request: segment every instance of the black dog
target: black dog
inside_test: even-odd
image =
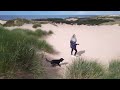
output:
[[[53,60],[49,61],[46,57],[46,61],[51,63],[52,66],[59,65],[61,68],[60,62],[61,62],[65,59],[61,58],[57,60]]]

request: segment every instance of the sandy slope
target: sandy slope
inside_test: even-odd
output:
[[[90,58],[88,59],[93,58],[97,60],[95,61],[97,61],[104,64],[108,64],[109,61],[113,58],[119,58],[120,56],[120,47],[119,49],[120,43],[120,39],[119,41],[120,35],[120,26],[115,25],[111,26],[110,25],[102,26],[92,26],[80,25],[82,26],[74,25],[65,25],[67,24],[58,25],[57,27],[50,24],[46,24],[42,25],[41,29],[46,30],[51,30],[55,33],[46,40],[60,53],[57,55],[49,55],[54,59],[63,57],[65,59],[63,63],[68,63],[67,65],[68,65],[72,62],[74,58],[70,55],[70,44],[69,46],[70,39],[73,34],[76,34],[79,45],[80,44],[77,48],[80,52],[85,50],[85,53],[82,54],[81,57]],[[63,75],[66,67],[66,65],[62,65],[62,67],[60,69],[60,73]]]
[[[0,20],[1,25],[2,24],[5,24],[7,22],[3,20]]]
[[[25,24],[21,26],[18,26],[8,27],[4,27],[11,30],[16,28],[27,29],[35,31],[35,30],[32,26],[34,25],[32,24]]]

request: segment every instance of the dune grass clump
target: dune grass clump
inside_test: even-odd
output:
[[[120,79],[120,61],[118,60],[112,60],[109,65],[107,77],[105,78],[110,79]]]
[[[0,25],[1,26],[2,26],[1,22]]]
[[[43,59],[42,58],[38,60],[36,56],[36,50],[42,50],[50,53],[54,51],[52,47],[46,41],[42,40],[38,40],[39,38],[34,36],[32,32],[21,30],[15,29],[17,30],[10,31],[2,27],[0,27],[0,59],[0,77],[7,78],[30,78],[35,78],[34,76],[38,75],[36,74],[38,71],[40,75],[43,75],[44,71],[42,67],[42,63],[39,62]],[[42,76],[41,77],[42,79]]]
[[[34,48],[36,46],[38,49],[43,50],[49,53],[53,53],[54,51],[52,46],[48,44],[45,40],[38,40],[38,39],[43,37],[44,36],[50,35],[49,34],[49,32],[38,29],[39,30],[33,31],[25,29],[15,29],[11,31],[11,32],[15,34],[19,34],[20,36],[20,34],[26,37],[27,37],[27,41],[25,42],[30,42],[30,44],[34,44]]]
[[[45,35],[43,36],[48,35],[48,32],[46,31],[40,30],[42,29],[37,29],[35,32],[37,36],[40,36]]]
[[[7,27],[14,26],[21,26],[26,23],[26,24],[30,24],[32,22],[30,20],[17,18],[18,19],[8,20],[3,26]]]
[[[27,35],[36,37],[40,38],[44,36],[46,36],[54,33],[51,31],[51,30],[47,32],[48,31],[44,31],[40,29],[38,29],[34,31],[28,30],[30,29],[24,29],[16,28],[18,29],[13,29],[12,32],[16,33],[14,32],[19,33],[23,33],[21,34],[26,35],[27,33]]]
[[[49,34],[53,34],[53,31],[50,30],[48,33]]]
[[[78,25],[84,24],[85,25],[99,25],[103,23],[112,21],[114,20],[110,20],[98,19],[89,19],[83,20],[77,19],[79,20],[75,21]]]
[[[89,61],[85,59],[81,58],[75,61],[70,65],[68,66],[66,71],[66,75],[65,75],[67,79],[120,79],[120,61],[119,59],[115,59],[113,60],[109,63],[109,66],[110,67],[106,68],[102,65],[94,61]]]
[[[90,61],[92,62],[88,61],[85,60],[81,58],[79,60],[75,61],[69,66],[68,67],[66,73],[66,78],[69,79],[99,79],[103,77],[105,73],[105,72],[102,66],[94,61]]]
[[[39,23],[37,23],[33,25],[33,28],[41,27],[41,24]]]

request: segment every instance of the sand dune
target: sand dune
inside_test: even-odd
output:
[[[34,25],[32,24],[25,24],[21,26],[16,26],[8,27],[4,27],[10,30],[17,28],[26,29],[32,30],[35,31],[36,29],[32,27]]]
[[[97,62],[107,65],[113,58],[120,58],[120,47],[119,49],[120,43],[120,26],[116,25],[109,25],[95,26],[77,25],[58,24],[57,25],[57,26],[50,24],[42,24],[42,27],[39,27],[40,29],[48,31],[51,30],[55,33],[54,34],[48,37],[47,40],[54,48],[56,50],[60,53],[55,55],[49,54],[45,54],[54,59],[62,58],[61,57],[65,59],[62,65],[62,67],[57,67],[55,68],[59,69],[59,74],[64,75],[65,71],[67,65],[70,65],[74,58],[79,58],[77,57],[72,57],[70,54],[71,49],[70,46],[70,40],[72,35],[75,34],[76,34],[77,40],[80,45],[78,46],[77,47],[80,57],[82,57],[87,58],[92,60],[93,59],[91,58],[96,59]],[[18,27],[7,27],[10,29],[17,28],[21,28],[34,30],[36,29],[32,28],[32,24],[25,24],[25,25]]]
[[[56,59],[57,58],[61,58],[61,57],[65,59],[64,62],[69,64],[63,65],[62,66],[60,72],[62,74],[64,73],[66,66],[67,65],[68,65],[72,62],[74,58],[70,55],[70,50],[71,52],[69,41],[70,43],[70,39],[73,34],[76,34],[77,39],[79,44],[80,44],[77,48],[79,52],[80,53],[82,54],[81,57],[92,59],[96,59],[97,62],[104,64],[108,64],[109,61],[114,58],[120,58],[120,47],[119,49],[120,43],[120,39],[119,41],[120,35],[120,26],[115,25],[109,26],[111,25],[97,26],[89,26],[83,25],[77,26],[79,25],[72,25],[62,24],[56,25],[59,27],[54,26],[50,24],[45,24],[43,25],[42,25],[41,29],[46,30],[51,30],[55,33],[51,36],[50,35],[48,39],[47,37],[47,41],[60,53],[57,55],[51,55],[51,57]]]

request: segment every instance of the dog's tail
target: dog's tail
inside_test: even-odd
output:
[[[48,62],[52,62],[50,61],[46,58],[47,63]]]

